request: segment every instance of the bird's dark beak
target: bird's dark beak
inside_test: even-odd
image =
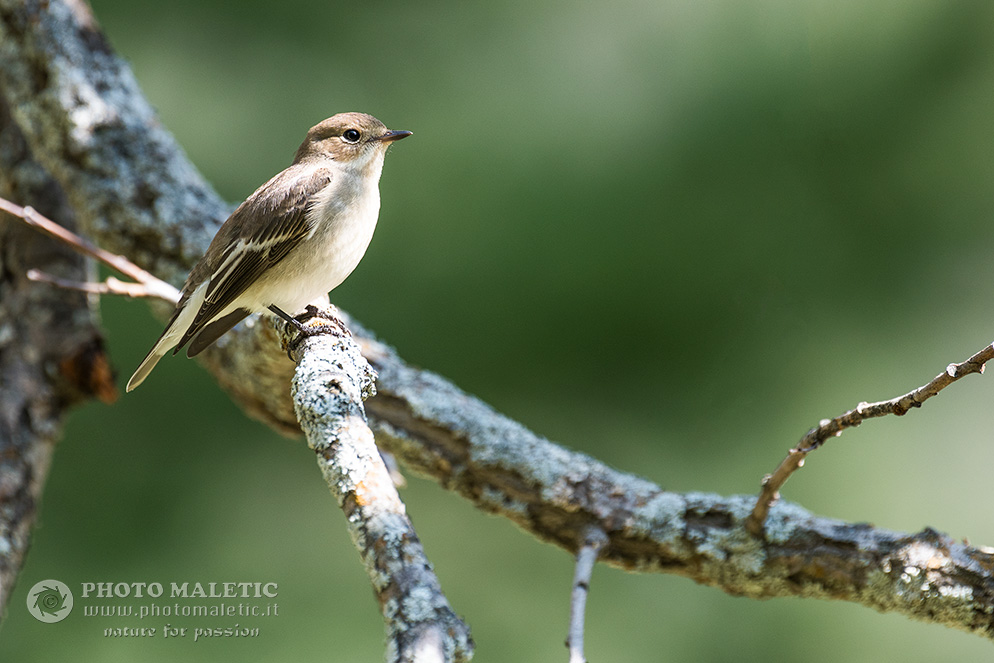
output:
[[[388,132],[379,137],[378,140],[385,143],[396,141],[406,137],[412,135],[412,131],[388,131]]]

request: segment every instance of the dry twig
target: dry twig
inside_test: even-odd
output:
[[[0,197],[0,210],[22,221],[29,226],[64,243],[83,255],[93,258],[133,279],[134,283],[123,282],[113,276],[100,283],[82,282],[53,276],[38,270],[29,270],[27,275],[30,280],[48,283],[62,288],[97,294],[116,294],[134,297],[150,297],[162,299],[175,304],[179,299],[180,293],[176,288],[139,267],[123,256],[106,251],[49,219],[29,206],[23,207]]]
[[[890,414],[902,416],[914,408],[921,407],[924,402],[961,378],[974,373],[982,374],[986,363],[994,358],[994,343],[978,352],[964,362],[948,364],[945,371],[926,384],[901,396],[885,401],[873,403],[860,402],[856,407],[835,418],[822,420],[804,436],[797,447],[790,449],[787,456],[773,473],[764,477],[761,491],[755,506],[746,523],[748,529],[753,535],[760,536],[769,511],[779,498],[779,491],[793,473],[802,466],[807,455],[824,444],[830,437],[838,437],[845,429],[858,426],[865,420]]]

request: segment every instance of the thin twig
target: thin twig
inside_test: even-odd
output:
[[[91,294],[109,294],[126,296],[134,298],[144,298],[149,297],[162,298],[161,293],[151,291],[146,284],[124,282],[112,276],[101,282],[88,282],[66,279],[49,274],[36,269],[32,269],[27,272],[28,279],[38,282],[50,284],[63,289],[74,290]]]
[[[769,511],[779,498],[779,491],[792,474],[803,465],[807,454],[822,446],[829,438],[839,436],[845,429],[859,426],[864,420],[892,414],[901,417],[913,408],[921,407],[924,402],[964,376],[976,373],[982,374],[986,363],[994,358],[994,344],[987,346],[964,362],[948,364],[945,371],[926,384],[901,396],[889,400],[872,403],[861,402],[856,407],[835,418],[822,420],[804,436],[797,447],[790,449],[787,456],[773,473],[763,478],[761,491],[754,508],[747,520],[746,526],[753,535],[760,536]]]
[[[602,530],[594,525],[585,529],[583,543],[576,554],[576,563],[571,595],[569,632],[566,644],[570,654],[569,663],[586,663],[584,652],[584,640],[585,608],[593,569],[600,552],[607,543],[608,538]]]
[[[0,197],[0,210],[22,221],[27,225],[70,246],[77,252],[100,261],[124,275],[134,280],[135,284],[124,283],[112,277],[102,284],[64,280],[32,269],[27,276],[33,280],[50,283],[59,287],[101,294],[121,294],[133,297],[153,297],[163,299],[174,304],[179,301],[180,293],[175,287],[142,269],[126,258],[102,249],[44,216],[29,206],[23,207]]]

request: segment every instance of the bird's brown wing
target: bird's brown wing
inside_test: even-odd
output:
[[[213,319],[233,302],[270,267],[282,259],[313,231],[308,211],[312,197],[331,183],[332,173],[325,169],[315,169],[308,173],[290,168],[270,180],[239,206],[219,231],[212,243],[224,248],[219,251],[207,250],[213,264],[198,264],[194,272],[201,271],[208,282],[205,298],[193,321],[177,345],[174,353],[198,334],[209,328],[212,339],[191,346],[191,356],[197,353],[247,315],[228,314],[221,321]],[[216,327],[223,322],[223,329]]]

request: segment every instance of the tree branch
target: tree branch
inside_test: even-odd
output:
[[[84,281],[78,281],[62,278],[34,269],[29,269],[26,274],[29,280],[48,284],[60,288],[96,295],[117,295],[135,298],[155,298],[164,299],[164,293],[155,291],[140,283],[130,283],[121,281],[114,277],[109,277],[102,282]]]
[[[609,537],[598,560],[630,571],[675,573],[735,595],[753,597],[796,596],[846,600],[994,638],[994,549],[958,544],[930,529],[911,535],[814,516],[795,504],[779,503],[770,510],[763,540],[754,536],[745,527],[756,497],[668,492],[638,476],[617,471],[585,455],[572,452],[545,440],[434,374],[407,366],[388,345],[368,340],[368,332],[360,331],[363,353],[379,374],[378,384],[390,385],[367,403],[378,445],[389,449],[406,467],[464,496],[482,509],[506,517],[536,537],[576,553],[588,526],[595,525]]]
[[[111,277],[100,283],[67,279],[48,274],[37,269],[30,269],[25,273],[28,279],[62,288],[93,294],[114,294],[132,297],[148,297],[161,299],[174,304],[179,301],[180,293],[178,289],[140,268],[125,257],[108,252],[51,220],[31,207],[22,207],[0,196],[0,210],[21,221],[28,226],[63,243],[77,253],[95,259],[133,279],[136,283],[127,283]]]
[[[95,316],[84,295],[33,282],[24,276],[29,269],[39,269],[77,279],[86,278],[87,270],[83,257],[8,219],[0,219],[0,614],[4,613],[27,551],[39,501],[57,439],[61,436],[64,417],[75,403],[92,396],[111,402],[117,395]],[[11,121],[5,101],[0,93],[0,195],[35,200],[49,214],[70,228],[75,221],[61,190],[32,157],[19,129]]]
[[[377,448],[362,407],[363,400],[374,392],[375,374],[350,337],[324,334],[303,339],[290,353],[298,364],[291,387],[298,418],[326,481],[346,516],[348,528],[372,583],[386,623],[387,661],[467,661],[472,657],[473,647],[468,627],[452,611]],[[283,322],[283,344],[291,343],[298,332]]]

